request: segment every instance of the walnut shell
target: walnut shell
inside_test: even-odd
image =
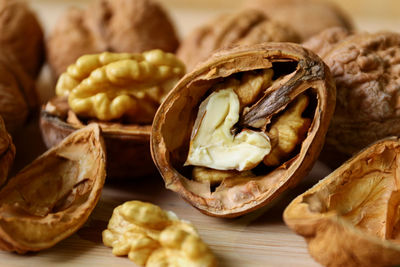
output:
[[[119,178],[142,177],[156,173],[156,169],[151,158],[149,146],[150,140],[151,126],[129,125],[129,126],[117,123],[108,123],[104,122],[98,124],[102,127],[102,132],[105,142],[107,154],[107,173],[108,177]],[[49,102],[47,107],[42,107],[40,119],[40,126],[41,132],[44,142],[48,148],[55,146],[59,143],[67,136],[73,132],[85,126],[80,123],[67,122],[67,113],[69,109],[68,102],[64,99],[55,98]],[[54,106],[49,110],[49,106]]]
[[[190,73],[183,77],[167,97],[156,113],[152,126],[151,147],[152,156],[165,182],[167,188],[176,192],[192,205],[202,212],[212,216],[227,217],[235,217],[253,210],[269,203],[288,188],[298,183],[312,167],[321,149],[331,116],[333,112],[335,97],[335,88],[328,68],[317,56],[298,45],[290,43],[267,43],[259,45],[241,46],[216,53],[206,62],[198,66]],[[225,180],[215,188],[211,188],[209,183],[197,182],[191,179],[191,167],[183,167],[188,152],[191,133],[200,103],[205,97],[211,93],[213,86],[225,78],[235,75],[240,78],[242,72],[267,69],[274,69],[275,76],[284,78],[281,80],[277,79],[277,85],[267,88],[254,104],[247,108],[238,123],[245,128],[250,127],[255,122],[264,121],[268,125],[280,111],[285,110],[295,97],[303,93],[310,95],[309,116],[312,123],[306,131],[305,138],[291,157],[276,167],[259,166],[253,171],[256,175],[248,177],[233,176]]]
[[[4,183],[7,179],[9,171],[11,168],[15,155],[15,147],[12,141],[12,139],[10,135],[6,131],[3,119],[2,119],[0,115],[0,186],[4,184]]]
[[[342,158],[348,158],[368,145],[384,137],[400,134],[400,110],[398,89],[400,85],[400,34],[388,32],[380,32],[376,33],[361,33],[349,36],[336,44],[327,52],[322,55],[323,59],[330,68],[336,82],[337,92],[336,110],[328,133],[324,155],[336,155]]]
[[[75,62],[77,58],[85,54],[99,53],[104,51],[121,52],[141,52],[158,48],[168,52],[174,52],[179,44],[175,30],[170,19],[158,2],[151,0],[97,0],[85,10],[81,10],[76,8],[70,9],[60,20],[48,39],[47,46],[49,62],[57,78],[71,64]]]
[[[19,63],[27,74],[32,78],[36,78],[38,75],[44,62],[45,56],[44,36],[43,31],[35,15],[28,7],[26,3],[16,0],[0,0],[0,46],[8,48],[10,52],[14,55]]]
[[[325,266],[392,266],[400,264],[400,220],[399,206],[400,202],[399,193],[399,167],[400,139],[392,137],[378,142],[365,149],[344,164],[313,187],[293,200],[286,209],[283,216],[287,225],[306,239],[310,254],[319,262]]]
[[[314,0],[253,0],[251,1],[247,1],[245,6],[261,10],[272,19],[282,23],[284,23],[291,27],[300,35],[303,40],[305,40],[327,28],[334,27],[342,27],[349,30],[353,28],[351,20],[347,14],[337,6],[330,2]]]
[[[177,52],[177,56],[185,62],[188,70],[192,70],[197,63],[202,61],[212,54],[214,51],[237,43],[250,45],[265,42],[300,42],[300,37],[289,27],[280,23],[270,20],[260,11],[250,9],[240,11],[235,13],[222,15],[197,28],[187,37],[183,40]]]
[[[98,125],[93,124],[73,133],[65,139],[57,146],[47,151],[16,175],[0,190],[0,249],[8,251],[15,251],[19,253],[24,253],[28,251],[37,251],[51,247],[72,234],[82,226],[89,216],[99,199],[105,179],[105,154],[103,141]]]

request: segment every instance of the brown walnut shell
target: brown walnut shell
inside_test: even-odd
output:
[[[310,189],[292,201],[284,212],[284,219],[287,225],[306,239],[310,254],[319,262],[325,266],[392,266],[400,264],[400,197],[399,193],[400,179],[399,173],[400,169],[400,139],[394,137],[381,140],[360,152]]]
[[[54,72],[57,77],[66,70],[69,65],[74,63],[81,55],[99,53],[104,51],[119,52],[141,52],[158,48],[166,52],[174,52],[178,46],[179,42],[173,25],[170,19],[158,2],[151,0],[97,0],[85,10],[74,8],[70,9],[60,20],[51,34],[47,43],[49,62]]]
[[[9,171],[11,168],[15,155],[16,150],[11,137],[6,130],[5,127],[3,119],[2,119],[0,115],[0,186],[4,184],[4,183],[7,179]]]
[[[102,129],[102,134],[104,138],[107,152],[107,177],[120,178],[141,177],[153,174],[157,172],[151,157],[149,146],[150,140],[151,126],[129,125],[125,125],[118,123],[97,122]],[[56,98],[49,102],[53,104],[55,110],[50,111],[44,106],[41,111],[40,122],[40,127],[43,139],[47,147],[52,147],[58,144],[68,135],[85,126],[82,124],[76,124],[67,121],[67,113],[69,109],[68,102],[64,99]]]
[[[37,77],[44,62],[45,56],[44,34],[35,14],[28,8],[27,4],[18,0],[0,0],[0,46],[5,47],[16,57],[17,61],[28,75],[33,79]]]
[[[215,53],[209,60],[198,66],[190,73],[183,77],[167,97],[158,110],[153,122],[151,142],[151,150],[153,158],[165,182],[167,188],[176,192],[192,205],[202,212],[212,216],[227,217],[234,217],[254,210],[269,203],[287,189],[297,184],[308,172],[316,160],[321,149],[334,107],[335,99],[335,88],[328,68],[316,55],[298,45],[290,43],[266,43],[252,46],[240,46]],[[275,168],[260,166],[253,177],[242,179],[240,176],[225,180],[216,188],[210,188],[210,184],[195,181],[190,178],[190,167],[183,167],[188,152],[191,133],[200,103],[209,94],[213,85],[228,77],[239,75],[243,72],[266,69],[274,69],[275,76],[284,77],[278,85],[269,87],[238,121],[242,127],[251,127],[254,122],[265,121],[267,124],[297,96],[303,93],[310,95],[309,113],[311,124],[306,132],[305,138],[292,156]]]
[[[282,23],[284,23],[291,27],[301,36],[302,40],[305,40],[327,28],[334,27],[342,27],[350,30],[353,28],[351,20],[347,14],[337,6],[332,3],[326,1],[310,0],[253,0],[251,1],[246,1],[246,7],[249,7],[261,10],[272,19]]]
[[[388,136],[398,136],[400,132],[400,97],[398,91],[400,84],[400,33],[379,32],[377,33],[361,33],[349,36],[336,44],[327,52],[322,55],[324,62],[329,66],[335,81],[337,89],[337,95],[336,110],[329,129],[323,155],[329,159],[332,154],[344,159],[350,157],[361,149],[378,140]]]
[[[188,70],[192,70],[197,63],[204,60],[216,50],[227,47],[233,44],[245,44],[250,45],[265,42],[300,42],[300,38],[294,30],[287,26],[269,19],[260,11],[250,9],[244,10],[231,14],[222,15],[215,19],[196,29],[186,38],[182,41],[176,55],[185,63]]]
[[[48,248],[69,236],[79,229],[86,221],[99,199],[105,179],[105,154],[104,145],[99,126],[94,124],[72,133],[57,146],[46,152],[21,171],[6,184],[0,191],[0,249],[8,251],[15,251],[19,253],[24,253],[28,251],[37,251]]]
[[[5,47],[0,50],[0,69],[1,73],[0,80],[0,114],[3,118],[8,131],[13,132],[18,128],[24,124],[31,110],[33,110],[37,105],[37,98],[34,81],[22,68],[19,64],[16,59],[8,48]]]

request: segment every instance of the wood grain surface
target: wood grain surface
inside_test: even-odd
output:
[[[192,222],[197,228],[201,236],[209,245],[216,255],[221,266],[237,267],[242,266],[321,266],[308,255],[305,241],[286,227],[282,219],[282,213],[285,207],[294,197],[303,192],[331,171],[321,163],[317,163],[312,171],[297,188],[278,199],[275,204],[245,216],[235,219],[219,219],[204,215],[185,202],[172,192],[165,189],[162,178],[158,176],[150,177],[134,180],[128,178],[124,180],[108,180],[103,190],[102,197],[95,210],[83,228],[67,239],[61,242],[54,247],[44,251],[22,255],[5,252],[0,252],[1,261],[0,266],[98,266],[136,266],[125,257],[116,257],[112,255],[111,250],[102,244],[101,233],[105,228],[114,208],[126,201],[135,200],[149,201],[160,206],[165,209],[173,211],[181,218]],[[236,6],[239,1],[234,1],[234,5],[225,5],[231,1],[217,1],[217,8],[195,9],[186,2],[178,0],[163,1],[171,13],[179,29],[181,36],[186,35],[193,28],[219,13],[230,10]],[[28,125],[13,137],[17,147],[17,156],[13,173],[20,169],[45,150],[38,128],[37,119],[33,119]],[[88,1],[76,1],[30,0],[31,5],[38,13],[47,33],[52,29],[60,14],[70,5],[86,5]],[[359,28],[367,30],[387,29],[396,30],[400,29],[400,21],[396,18],[391,19],[375,17],[367,18],[361,15],[355,21]],[[42,103],[54,94],[53,84],[45,67],[38,85]]]

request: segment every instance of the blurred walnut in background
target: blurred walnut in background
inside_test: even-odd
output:
[[[8,48],[10,53],[12,53],[25,71],[28,74],[33,78],[37,77],[44,62],[45,56],[43,33],[42,29],[35,15],[24,2],[13,0],[0,0],[0,47],[4,46]]]
[[[15,147],[12,141],[11,137],[6,130],[5,127],[2,117],[0,115],[0,186],[6,181],[8,174],[8,173],[11,168],[14,159],[15,153]]]
[[[299,33],[302,39],[305,40],[327,28],[338,26],[351,30],[353,28],[351,19],[337,6],[331,3],[315,0],[254,0],[250,1],[245,1],[245,6],[261,10],[272,19],[286,24],[290,26]]]
[[[250,45],[265,42],[299,42],[300,38],[294,30],[287,26],[278,22],[273,21],[268,18],[260,11],[250,9],[241,11],[231,14],[227,14],[220,16],[197,28],[184,40],[178,50],[177,54],[180,59],[184,61],[189,72],[198,63],[210,56],[212,52],[221,48],[225,48],[235,44]]]
[[[0,0],[0,100],[0,115],[3,117],[7,130],[12,132],[24,123],[29,113],[37,107],[37,96],[34,81],[39,73],[44,61],[44,47],[43,32],[34,13],[31,12],[25,3],[14,0]]]
[[[75,62],[79,57],[85,54],[92,54],[105,51],[118,52],[129,52],[136,53],[158,48],[168,52],[174,52],[178,46],[179,42],[173,25],[167,14],[159,4],[152,0],[97,0],[85,10],[74,8],[70,9],[59,21],[49,38],[47,44],[49,62],[57,78],[71,64]]]

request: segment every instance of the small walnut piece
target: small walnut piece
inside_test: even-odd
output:
[[[300,38],[292,28],[278,22],[271,20],[260,11],[251,9],[246,9],[233,13],[220,16],[210,21],[196,29],[188,36],[183,40],[177,52],[178,57],[183,60],[189,70],[192,70],[196,64],[206,59],[215,51],[222,48],[226,48],[234,44],[248,45],[266,42],[300,42]]]
[[[0,191],[0,249],[22,253],[29,251],[39,251],[53,246],[79,229],[86,221],[99,199],[105,178],[105,149],[98,125],[93,124],[74,132],[66,138],[58,145],[46,152],[26,167],[8,182]]]
[[[309,252],[316,260],[325,266],[372,266],[394,266],[400,264],[400,202],[399,191],[400,182],[399,178],[400,164],[400,138],[391,137],[377,142],[359,153],[313,187],[292,201],[284,212],[284,220],[289,227],[305,238],[308,244]]]
[[[95,0],[87,9],[83,10],[75,8],[68,10],[66,14],[61,18],[49,38],[47,43],[49,62],[56,76],[57,77],[66,70],[69,65],[74,63],[81,56],[87,54],[100,53],[105,51],[120,52],[138,53],[153,49],[160,49],[167,52],[174,52],[178,46],[179,42],[173,25],[166,12],[157,1],[149,0]]]
[[[70,107],[78,116],[95,118],[105,121],[116,119],[123,117],[130,122],[139,123],[150,123],[162,99],[184,74],[186,68],[173,54],[163,52],[159,50],[152,50],[139,54],[117,53],[105,52],[101,54],[87,55],[80,57],[75,64],[68,67],[67,72],[61,75],[56,87],[56,93],[60,96],[68,96],[68,102]]]
[[[245,178],[243,179],[255,177],[255,175],[250,171],[243,171],[221,170],[217,170],[209,168],[195,166],[193,167],[192,176],[193,180],[200,182],[207,182],[211,184],[209,185],[217,185],[227,179],[238,178]]]
[[[193,225],[188,222],[179,220],[174,213],[165,211],[153,204],[139,201],[129,201],[115,208],[107,229],[103,231],[103,241],[105,245],[113,248],[113,254],[119,256],[128,255],[129,259],[141,266],[180,266],[182,267],[191,266],[208,267],[217,266],[216,259],[207,246],[200,238]]]
[[[3,119],[2,119],[0,115],[0,186],[4,184],[7,179],[8,174],[13,162],[15,155],[15,147],[12,141],[12,140],[11,136],[7,133]]]

